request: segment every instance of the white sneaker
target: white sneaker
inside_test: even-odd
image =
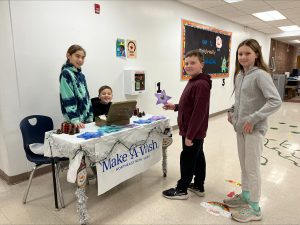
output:
[[[193,184],[195,183],[190,183],[189,188],[188,186],[188,190],[194,193],[200,197],[204,197],[205,196],[205,192],[203,187],[201,188],[198,187]]]
[[[242,222],[258,221],[262,220],[262,216],[261,209],[258,210],[260,211],[256,211],[249,206],[247,207],[242,207],[239,209],[233,211],[232,214],[232,218],[237,221]]]
[[[234,196],[234,197],[226,199],[223,200],[224,204],[226,204],[228,207],[232,208],[243,207],[248,205],[248,204],[244,198],[243,199],[242,194],[238,194]]]

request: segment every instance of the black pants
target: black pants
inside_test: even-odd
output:
[[[195,175],[194,180],[194,184],[198,187],[203,187],[205,179],[206,173],[206,165],[205,156],[203,150],[203,139],[195,139],[192,141],[194,145],[190,146],[186,146],[185,143],[185,137],[182,137],[182,147],[183,149],[180,156],[180,167],[181,177],[179,181],[178,179],[177,188],[178,188],[183,191],[186,191],[193,178],[194,174]]]

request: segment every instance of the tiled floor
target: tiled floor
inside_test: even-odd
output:
[[[179,157],[181,145],[178,130],[174,131],[174,141],[168,150],[168,177],[163,179],[160,162],[149,170],[119,185],[101,196],[97,196],[95,181],[88,186],[88,207],[91,224],[237,224],[237,222],[223,216],[217,216],[205,210],[199,203],[212,201],[221,202],[230,191],[239,192],[240,188],[236,184],[225,181],[227,180],[240,181],[240,172],[235,139],[235,133],[226,118],[226,113],[210,119],[208,135],[204,142],[207,165],[206,196],[201,198],[191,193],[189,200],[169,200],[161,197],[161,190],[174,186],[179,176]],[[284,103],[280,111],[269,119],[270,129],[266,136],[266,146],[263,153],[261,171],[262,169],[262,195],[261,204],[264,216],[263,220],[255,224],[300,224],[300,113],[300,103]],[[26,182],[11,186],[0,180],[0,224],[79,224],[75,206],[74,185],[66,182],[66,171],[61,177],[63,191],[66,207],[58,212],[54,208],[52,189],[52,180],[51,173],[34,179],[28,198],[29,202],[25,205],[22,204],[22,196],[26,186]]]

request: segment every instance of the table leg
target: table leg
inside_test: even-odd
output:
[[[162,158],[163,156],[162,164],[163,176],[166,177],[167,175],[167,151],[168,145],[169,147],[172,143],[172,137],[170,136],[166,136],[168,137],[163,137],[162,148]]]
[[[163,156],[162,165],[163,177],[166,177],[167,175],[167,149],[166,147],[162,147],[162,158]]]
[[[52,164],[51,162],[52,168],[52,174],[53,182],[54,192],[55,208],[57,209],[59,208],[58,205],[57,189],[56,176],[56,169],[54,159],[52,159]]]
[[[77,205],[76,203],[77,209],[78,214],[79,212],[79,221],[81,225],[83,225],[87,224],[88,220],[87,203],[88,196],[87,198],[85,191],[85,189],[87,181],[87,172],[85,160],[85,158],[83,155],[80,166],[77,173],[77,189],[75,193],[77,200]]]
[[[63,196],[60,183],[59,174],[60,166],[60,162],[57,162],[55,165],[55,173],[56,179],[57,189],[58,195],[60,202],[61,208],[65,208]]]

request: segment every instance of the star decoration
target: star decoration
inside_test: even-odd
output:
[[[160,104],[164,104],[165,105],[170,98],[171,100],[171,97],[166,95],[165,90],[162,90],[161,93],[155,93],[155,95],[157,98],[157,100],[156,105]]]

